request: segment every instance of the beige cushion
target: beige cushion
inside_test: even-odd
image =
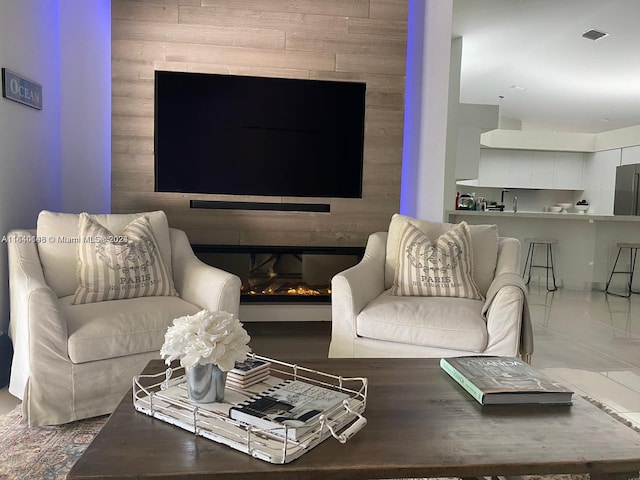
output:
[[[87,214],[81,214],[78,228],[80,241],[77,250],[78,285],[72,303],[78,304],[148,296],[176,296],[172,278],[168,274],[149,220],[144,215],[135,219],[119,232],[111,232]]]
[[[472,248],[474,253],[473,260],[473,276],[480,293],[485,296],[490,284],[493,280],[497,263],[498,249],[498,229],[496,225],[469,225]],[[438,238],[446,231],[453,228],[456,224],[432,222],[398,214],[394,214],[389,226],[386,248],[385,273],[385,289],[391,288],[395,279],[396,255],[401,234],[405,224],[410,223],[418,228],[432,239]]]
[[[174,319],[182,316],[195,314],[200,308],[177,297],[146,297],[78,305],[71,305],[72,295],[60,299],[62,313],[67,322],[68,336],[68,353],[72,363],[82,363],[147,352],[159,351],[164,341],[164,335]]]
[[[488,335],[485,321],[481,314],[483,301],[448,297],[403,297],[391,296],[387,291],[368,304],[356,318],[357,336],[403,344],[407,344],[438,348],[454,349],[469,352],[483,352],[487,347]]]
[[[473,253],[469,231],[465,221],[439,236],[434,242],[418,228],[410,223],[405,224],[400,237],[396,259],[395,281],[390,291],[390,295],[411,296],[439,296],[465,298],[481,300],[485,298],[480,294],[473,278]]]
[[[38,244],[38,250],[45,277],[47,283],[60,298],[74,293],[78,284],[76,270],[77,266],[76,255],[78,240],[78,232],[79,214],[60,213],[47,211],[41,211],[38,217],[37,226],[37,235],[41,240]],[[167,218],[163,211],[150,212],[129,214],[104,214],[92,215],[92,218],[112,232],[119,232],[133,220],[144,214],[149,218],[166,268],[172,277],[171,264],[171,245]]]

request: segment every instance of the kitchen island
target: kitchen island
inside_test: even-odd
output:
[[[558,242],[553,251],[557,284],[568,288],[582,290],[603,290],[609,275],[618,250],[616,246],[617,242],[640,242],[640,216],[622,216],[609,214],[532,212],[524,211],[515,212],[450,210],[445,213],[448,222],[457,223],[463,220],[470,224],[497,224],[500,236],[519,238],[522,245],[521,272],[525,261],[528,247],[527,238],[556,238]],[[611,286],[623,290],[626,280],[625,275],[615,275]],[[544,263],[542,251],[536,251],[536,264]],[[545,269],[533,269],[533,275],[541,275],[544,284]],[[619,262],[618,269],[622,269]]]

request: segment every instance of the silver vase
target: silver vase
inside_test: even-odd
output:
[[[217,365],[211,364],[206,364],[202,365],[198,364],[191,367],[186,367],[185,372],[187,383],[188,395],[191,400],[197,403],[206,403],[219,402],[223,401],[227,372],[222,371]]]

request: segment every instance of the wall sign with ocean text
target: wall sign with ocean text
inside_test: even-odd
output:
[[[20,75],[5,68],[2,68],[2,96],[6,98],[23,104],[41,110],[42,108],[42,85]]]

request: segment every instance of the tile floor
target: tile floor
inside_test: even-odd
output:
[[[551,377],[574,389],[577,394],[589,396],[601,402],[626,419],[640,427],[640,294],[625,298],[608,295],[599,291],[577,291],[562,289],[548,293],[544,287],[532,286],[529,293],[529,300],[534,326],[535,350],[532,363]]]
[[[552,377],[573,388],[577,394],[589,396],[600,401],[625,418],[640,426],[640,295],[633,295],[628,299],[607,295],[599,291],[578,291],[563,289],[548,293],[543,286],[531,285],[529,298],[534,327],[535,349],[532,364]],[[330,332],[330,325],[320,325],[316,322],[302,323],[296,322],[296,331],[305,338],[291,343],[304,344],[306,355],[326,355]],[[283,337],[293,330],[288,322],[287,326],[265,333],[265,329],[247,326],[252,336],[263,348],[253,345],[254,349],[268,355],[268,347],[281,348]],[[0,414],[10,410],[19,402],[4,389],[0,390]],[[278,341],[269,338],[276,336]]]

